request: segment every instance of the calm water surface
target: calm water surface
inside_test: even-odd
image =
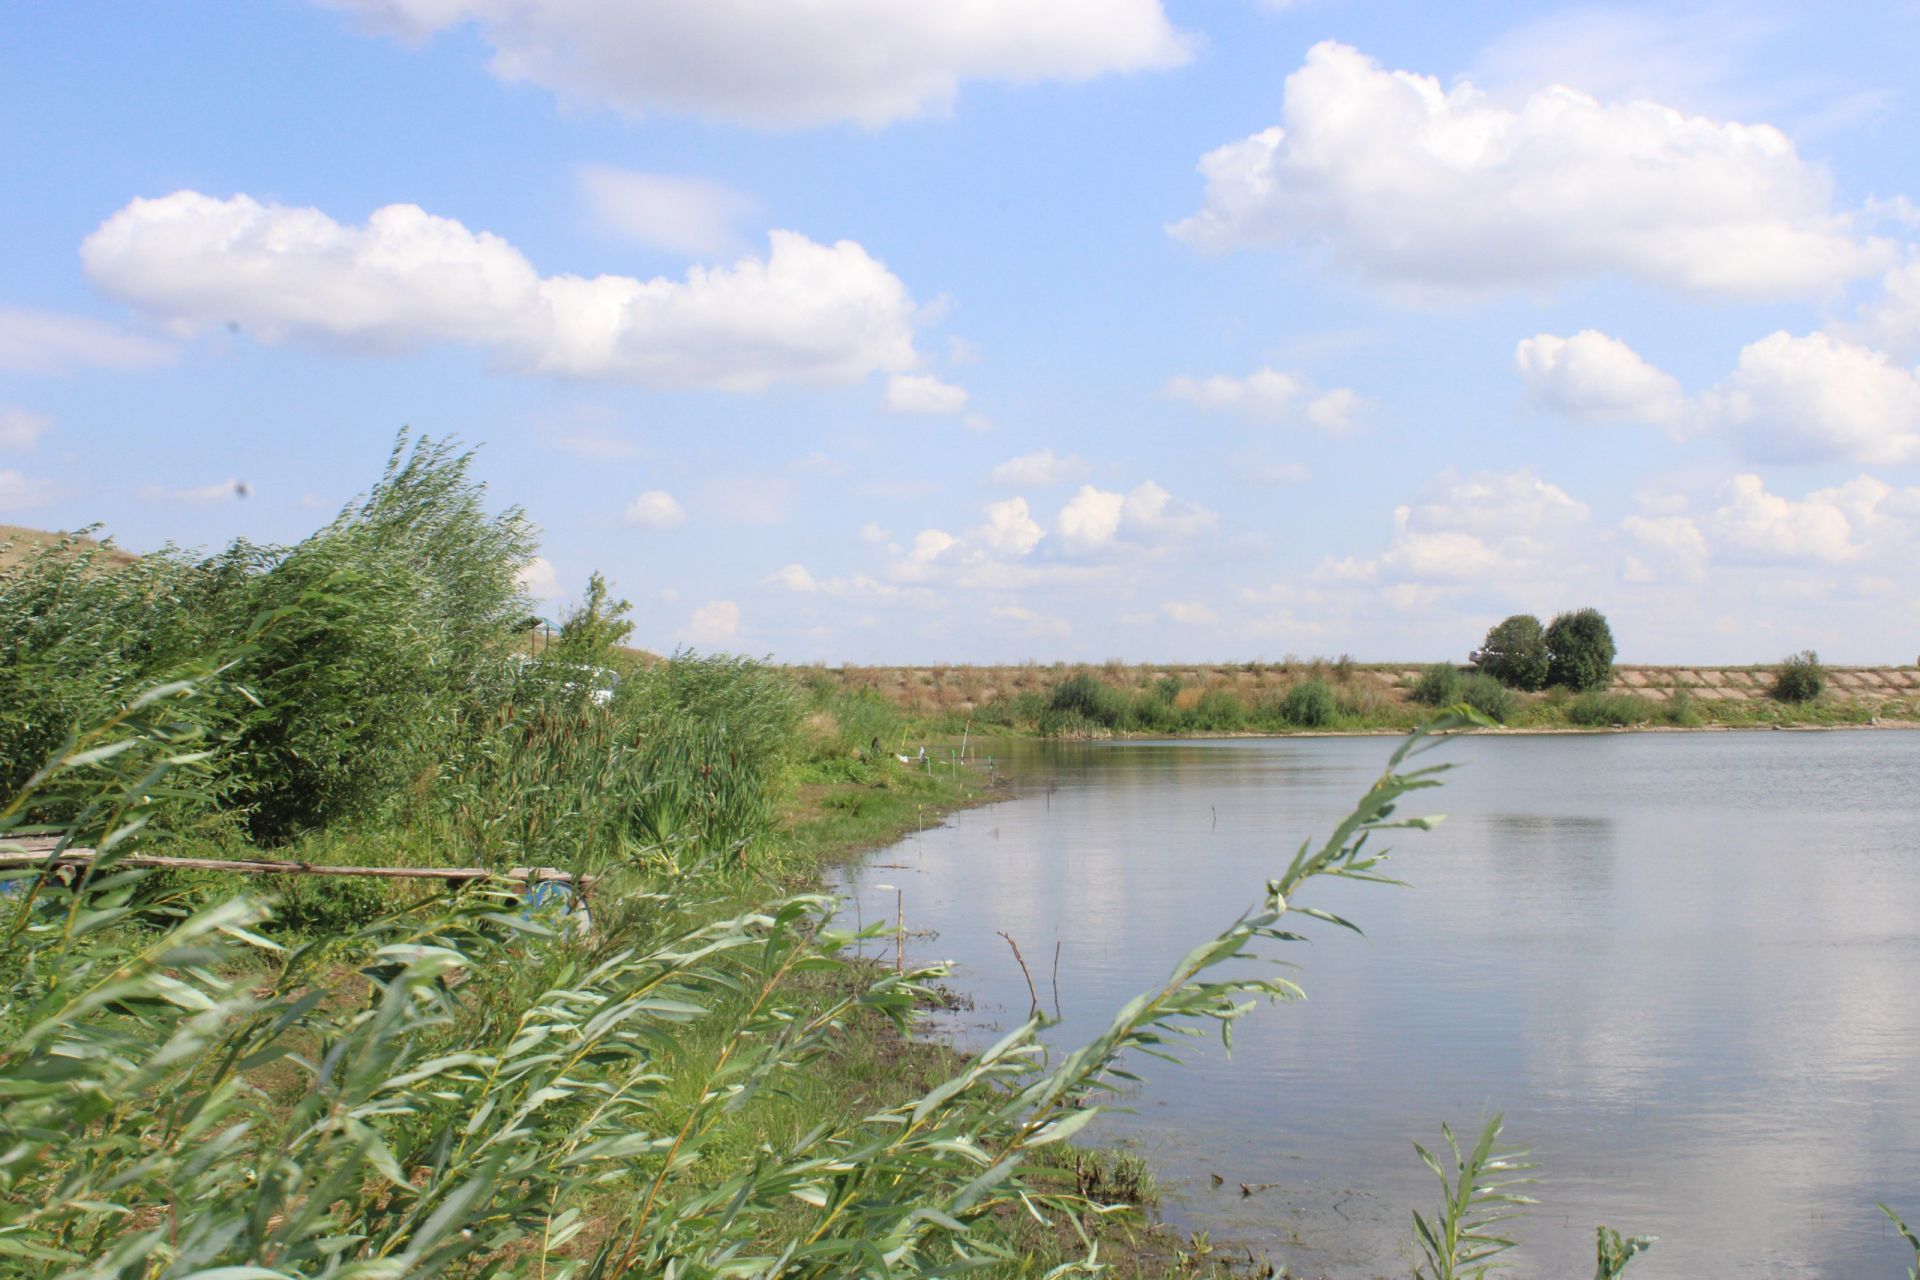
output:
[[[1104,1118],[1095,1136],[1136,1145],[1157,1163],[1175,1223],[1253,1245],[1304,1276],[1406,1275],[1409,1210],[1437,1197],[1409,1144],[1436,1141],[1441,1120],[1471,1131],[1496,1110],[1540,1166],[1539,1207],[1521,1225],[1524,1274],[1589,1277],[1595,1223],[1662,1237],[1633,1277],[1900,1276],[1910,1260],[1873,1205],[1883,1198],[1920,1220],[1920,733],[1870,732],[1470,737],[1435,754],[1462,766],[1407,810],[1450,815],[1435,833],[1399,833],[1392,869],[1412,886],[1316,885],[1307,899],[1359,922],[1366,938],[1318,928],[1312,945],[1291,948],[1308,1003],[1260,1009],[1240,1024],[1231,1061],[1209,1040],[1183,1068],[1149,1061],[1132,1115]],[[1025,1016],[1027,989],[997,929],[1019,939],[1048,1003],[1053,949],[1059,943],[1060,1044],[1075,1043],[1253,900],[1305,835],[1324,833],[1381,770],[1393,742],[1379,738],[1035,745],[1012,748],[1018,799],[967,813],[875,856],[850,886],[866,920],[893,913],[892,884],[904,890],[915,959],[953,959],[956,986],[979,1001],[958,1030],[975,1043]]]

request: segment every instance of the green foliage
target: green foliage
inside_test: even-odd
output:
[[[570,610],[553,645],[542,656],[559,663],[586,668],[606,667],[615,662],[618,649],[631,635],[635,625],[627,616],[631,609],[629,601],[611,598],[607,582],[598,571],[590,573],[586,594],[579,605]]]
[[[1557,615],[1546,629],[1544,640],[1548,655],[1548,680],[1578,692],[1603,688],[1611,681],[1613,661],[1616,653],[1614,639],[1604,615],[1594,608],[1583,608],[1572,612]]]
[[[1655,708],[1649,700],[1634,694],[1608,692],[1596,689],[1581,694],[1567,705],[1565,713],[1568,722],[1581,727],[1623,727],[1647,723],[1654,718]]]
[[[1494,720],[1505,723],[1511,720],[1518,704],[1518,699],[1512,690],[1488,673],[1475,672],[1460,680],[1454,701],[1471,707]]]
[[[1217,732],[1230,732],[1242,729],[1246,723],[1246,708],[1240,699],[1228,690],[1216,688],[1204,691],[1195,704],[1187,720],[1193,728]]]
[[[1464,1156],[1449,1127],[1442,1125],[1447,1161],[1445,1165],[1417,1142],[1414,1149],[1440,1182],[1444,1199],[1431,1220],[1414,1210],[1415,1241],[1423,1257],[1414,1274],[1420,1280],[1476,1280],[1494,1269],[1491,1259],[1515,1246],[1513,1241],[1493,1230],[1502,1222],[1514,1218],[1520,1208],[1537,1202],[1511,1189],[1529,1184],[1534,1180],[1520,1175],[1534,1167],[1525,1161],[1525,1152],[1495,1152],[1494,1147],[1504,1123],[1498,1114],[1487,1122],[1477,1144]]]
[[[1657,1237],[1645,1236],[1622,1237],[1620,1233],[1603,1225],[1597,1228],[1597,1263],[1595,1280],[1619,1280],[1634,1257],[1648,1250],[1657,1241]]]
[[[1826,674],[1816,652],[1810,649],[1787,657],[1783,662],[1772,689],[1773,696],[1778,700],[1797,704],[1811,702],[1819,698],[1825,690]]]
[[[1030,1214],[1071,1226],[1146,1190],[1141,1169],[1122,1160],[1069,1161],[1085,1175],[1063,1189],[1048,1151],[1083,1128],[1131,1074],[1121,1061],[1164,1055],[1199,1026],[1231,1027],[1261,1001],[1297,999],[1298,987],[1255,958],[1298,939],[1296,919],[1348,923],[1305,903],[1319,879],[1379,880],[1375,836],[1431,823],[1395,816],[1404,797],[1438,783],[1438,768],[1399,769],[1426,742],[1414,737],[1327,842],[1303,846],[1255,903],[1075,1052],[1050,1060],[1037,1016],[929,1092],[900,1105],[855,1108],[739,1146],[725,1138],[736,1116],[804,1088],[834,1044],[864,1017],[905,1022],[937,971],[874,977],[853,967],[850,936],[830,927],[831,902],[806,895],[715,913],[695,895],[653,893],[642,878],[602,892],[591,939],[487,886],[430,900],[286,951],[260,936],[271,908],[248,895],[213,903],[157,934],[128,927],[141,876],[114,865],[164,792],[188,795],[207,781],[200,712],[221,700],[210,676],[158,690],[100,729],[79,736],[29,785],[63,792],[76,819],[67,836],[103,852],[81,885],[38,874],[0,906],[0,1097],[0,1241],[29,1274],[435,1275],[787,1274],[946,1274],[1020,1256],[1016,1225]],[[706,689],[727,670],[707,662],[668,678],[655,706],[726,703]],[[351,957],[368,998],[329,1001],[325,985]],[[18,826],[25,799],[0,812],[0,837]],[[761,673],[737,666],[730,678],[752,684]]]
[[[1430,707],[1453,706],[1458,700],[1461,676],[1457,667],[1449,663],[1438,663],[1425,668],[1413,688],[1412,695],[1415,701]]]
[[[1878,1207],[1891,1222],[1908,1246],[1914,1250],[1914,1262],[1909,1271],[1909,1280],[1920,1280],[1920,1234],[1909,1228],[1895,1211],[1883,1203],[1879,1203]]]
[[[1054,687],[1046,706],[1056,723],[1064,727],[1079,725],[1113,729],[1123,726],[1129,712],[1129,701],[1124,693],[1084,671],[1070,676]]]
[[[1474,664],[1512,689],[1535,690],[1545,687],[1550,677],[1549,643],[1538,617],[1523,614],[1510,616],[1490,629],[1480,650],[1473,655]]]
[[[1676,727],[1692,727],[1701,723],[1702,718],[1691,691],[1683,684],[1676,681],[1668,696],[1658,707],[1659,718],[1666,724]]]
[[[532,555],[532,531],[517,510],[489,516],[468,456],[447,443],[399,438],[380,482],[316,534],[288,549],[241,543],[198,563],[170,549],[113,568],[101,552],[53,548],[0,573],[0,773],[17,789],[30,762],[45,758],[75,725],[97,720],[139,689],[195,669],[209,652],[234,655],[235,678],[219,687],[208,730],[223,743],[224,805],[264,841],[280,841],[349,816],[364,819],[399,796],[450,744],[449,734],[494,681],[489,674],[525,612],[515,575]]]
[[[1300,728],[1325,728],[1333,723],[1337,713],[1334,695],[1327,682],[1316,677],[1299,682],[1288,689],[1279,706],[1280,715],[1287,724]]]

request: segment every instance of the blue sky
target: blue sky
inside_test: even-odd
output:
[[[976,0],[931,7],[876,0],[589,4],[574,0],[286,0],[270,3],[11,5],[0,16],[0,246],[0,521],[51,528],[101,522],[129,548],[299,538],[369,482],[402,425],[482,444],[480,474],[545,530],[529,586],[557,612],[598,567],[633,601],[642,644],[735,649],[794,661],[1225,660],[1349,652],[1363,660],[1459,657],[1506,613],[1601,606],[1630,661],[1766,661],[1808,645],[1837,661],[1912,661],[1920,645],[1920,262],[1916,4],[1580,8],[1231,0]]]

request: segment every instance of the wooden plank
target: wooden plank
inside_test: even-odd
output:
[[[398,879],[423,879],[462,883],[497,879],[522,883],[577,883],[588,889],[599,877],[575,875],[552,867],[515,867],[501,873],[482,868],[405,868],[331,865],[261,859],[205,859],[131,853],[116,860],[115,866],[135,868],[165,868],[259,874],[344,876]],[[96,858],[94,849],[70,848],[55,853],[56,840],[37,836],[0,841],[0,867],[38,866],[52,861],[58,865],[86,865]]]

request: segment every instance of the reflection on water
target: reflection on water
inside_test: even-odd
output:
[[[1856,733],[1478,737],[1444,749],[1461,767],[1409,809],[1451,814],[1435,833],[1402,833],[1391,868],[1410,889],[1335,883],[1313,889],[1311,901],[1360,922],[1365,939],[1329,929],[1292,953],[1308,1002],[1258,1011],[1238,1028],[1233,1061],[1207,1042],[1183,1069],[1151,1063],[1133,1115],[1107,1118],[1104,1137],[1137,1143],[1159,1164],[1175,1222],[1264,1248],[1298,1274],[1405,1275],[1408,1210],[1435,1197],[1409,1145],[1499,1111],[1542,1168],[1541,1205],[1522,1226],[1529,1275],[1590,1275],[1595,1223],[1662,1237],[1635,1277],[1898,1275],[1902,1251],[1872,1202],[1920,1205],[1920,734]],[[1324,833],[1379,772],[1392,745],[1382,738],[1002,746],[1022,794],[911,838],[854,879],[868,919],[892,911],[871,883],[902,885],[920,959],[951,958],[979,1010],[960,1033],[979,1040],[1026,1013],[1026,986],[997,930],[1013,934],[1034,964],[1044,998],[1056,941],[1063,1022],[1051,1041],[1075,1044],[1245,906],[1306,836]],[[1275,1185],[1243,1198],[1239,1183]]]

